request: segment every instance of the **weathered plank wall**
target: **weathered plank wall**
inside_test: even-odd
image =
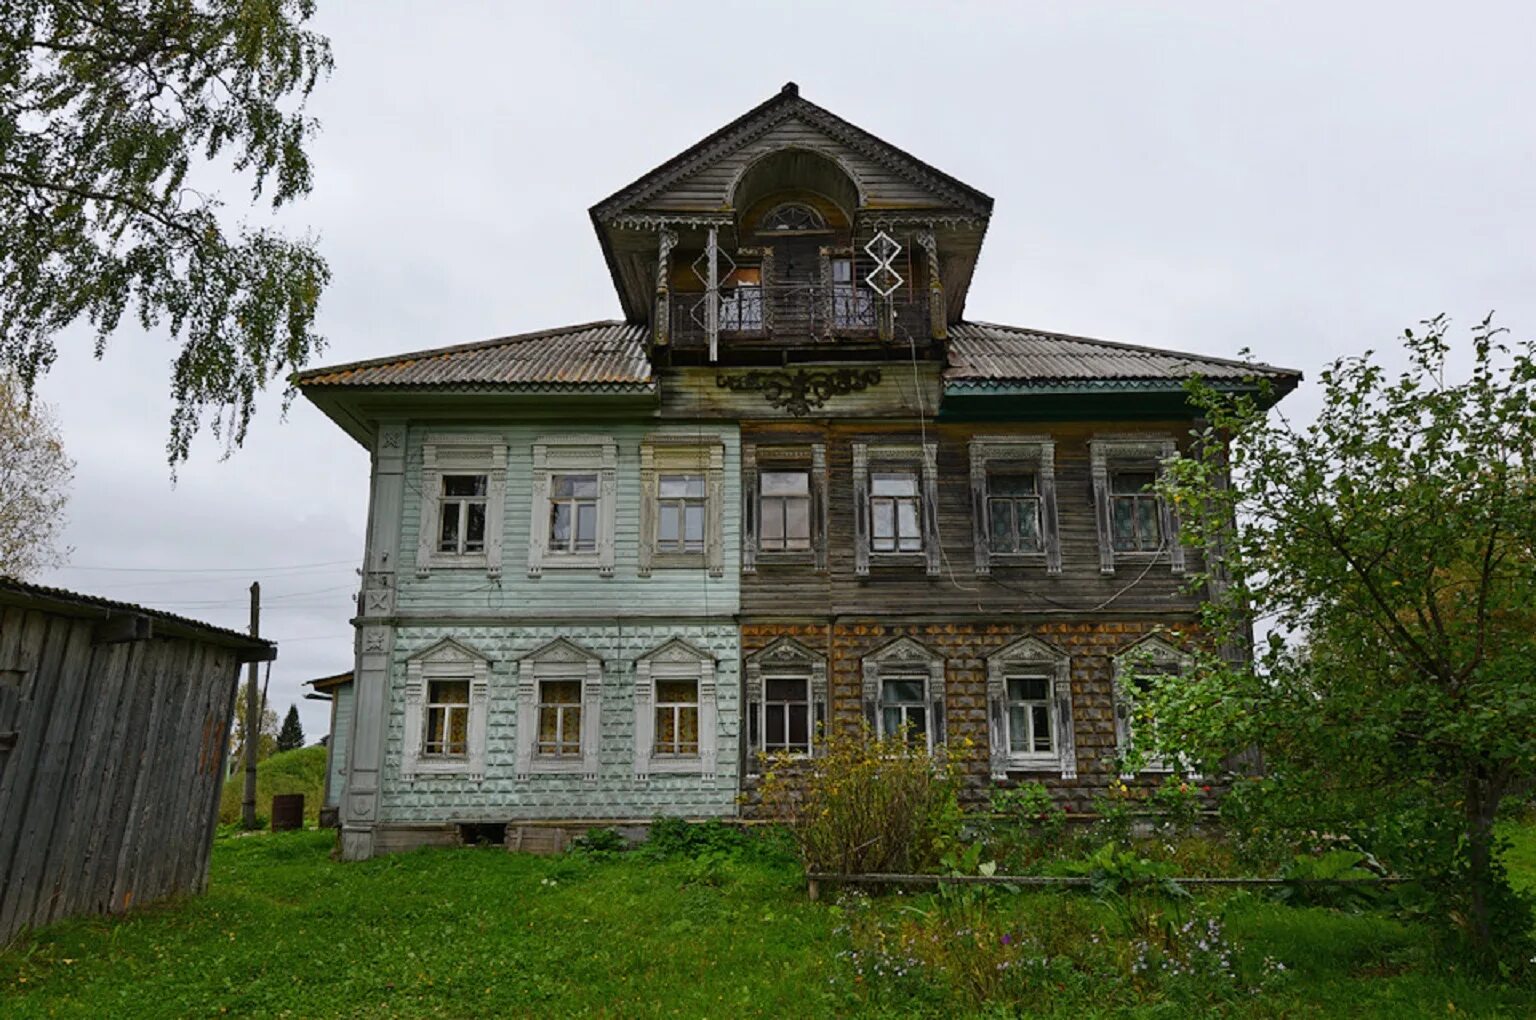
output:
[[[201,891],[205,884],[239,664],[236,650],[183,639],[158,638],[101,644],[99,621],[16,607],[0,608],[0,735],[9,735],[0,746],[0,945],[23,929],[74,914],[117,912],[178,893]]]

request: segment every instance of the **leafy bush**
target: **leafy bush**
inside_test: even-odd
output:
[[[1202,788],[1186,779],[1173,775],[1168,775],[1149,797],[1148,804],[1155,814],[1157,827],[1166,836],[1181,837],[1191,834],[1197,825],[1202,804]]]
[[[582,835],[571,840],[570,848],[574,851],[597,856],[607,856],[623,852],[629,849],[629,841],[613,828],[599,827],[588,830]]]
[[[771,759],[761,788],[764,806],[792,831],[802,863],[810,871],[850,874],[862,873],[925,872],[933,869],[957,838],[962,820],[957,797],[958,775],[942,750],[910,745],[898,735],[876,740],[866,727],[856,734],[833,734],[823,743],[823,753],[809,763],[792,759]]]
[[[1097,795],[1093,802],[1094,811],[1099,817],[1095,827],[1097,838],[1126,848],[1131,844],[1134,819],[1134,802],[1130,789],[1121,779],[1114,779],[1104,794]]]

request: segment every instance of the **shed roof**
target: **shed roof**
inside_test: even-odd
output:
[[[141,617],[150,620],[150,630],[144,636],[179,637],[239,650],[243,661],[264,661],[276,658],[277,646],[274,642],[186,617],[133,604],[25,582],[9,577],[0,577],[0,605],[40,610],[79,618],[105,620],[121,617]]]
[[[1145,383],[1181,382],[1195,375],[1216,381],[1236,382],[1267,377],[1284,390],[1292,389],[1302,374],[1295,370],[1262,364],[982,322],[962,322],[951,327],[945,383],[971,388],[1020,384]]]
[[[646,354],[647,326],[607,320],[313,369],[295,374],[294,383],[301,387],[392,387],[416,389],[450,388],[612,391],[654,390],[654,381]]]
[[[318,678],[306,682],[305,686],[310,686],[319,691],[329,690],[337,687],[344,686],[353,682],[353,672],[349,671],[330,676]]]

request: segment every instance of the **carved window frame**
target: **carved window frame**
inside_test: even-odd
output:
[[[914,443],[869,442],[853,441],[852,448],[855,524],[855,575],[869,576],[871,564],[904,566],[922,563],[929,577],[940,573],[941,556],[937,515],[937,442]],[[919,479],[920,517],[924,548],[916,552],[871,552],[872,525],[870,497],[870,475],[881,468],[901,470],[917,470]]]
[[[1075,733],[1070,668],[1071,656],[1035,637],[1027,636],[1007,645],[987,658],[989,731],[991,772],[995,780],[1006,779],[1009,772],[1056,771],[1064,781],[1077,778]],[[1007,683],[1010,676],[1046,676],[1051,682],[1050,694],[1056,750],[1050,754],[1013,753],[1010,746]]]
[[[1101,574],[1113,575],[1118,562],[1147,563],[1166,559],[1173,574],[1182,575],[1185,570],[1185,555],[1179,536],[1179,520],[1165,500],[1158,498],[1159,525],[1163,533],[1163,549],[1149,551],[1118,551],[1114,548],[1110,477],[1114,472],[1128,470],[1152,471],[1156,477],[1161,477],[1166,461],[1177,455],[1177,446],[1173,439],[1164,435],[1131,435],[1095,438],[1089,442],[1093,498],[1096,512]]]
[[[901,636],[865,655],[861,661],[862,686],[861,691],[864,716],[874,734],[884,738],[882,703],[882,684],[887,679],[922,678],[925,682],[925,702],[928,708],[927,745],[929,750],[946,743],[946,661],[943,655],[911,637]]]
[[[744,442],[742,446],[742,479],[743,483],[742,514],[742,573],[756,573],[758,564],[813,564],[816,572],[825,572],[827,568],[828,507],[826,445],[822,442],[795,444],[763,444]],[[811,505],[810,509],[811,549],[803,551],[764,551],[759,548],[761,529],[760,475],[763,471],[803,470],[809,473]]]
[[[635,659],[634,712],[634,776],[639,781],[658,774],[689,774],[709,781],[716,777],[719,741],[719,719],[717,665],[713,655],[679,638],[674,638]],[[657,680],[695,680],[698,685],[698,709],[699,753],[695,756],[659,756],[655,754],[654,710]]]
[[[766,679],[803,679],[808,682],[810,701],[810,753],[813,758],[819,751],[827,722],[829,707],[828,673],[826,658],[788,636],[779,638],[745,658],[746,717],[748,721],[748,773],[757,775],[761,770],[761,760],[765,753],[766,723]]]
[[[569,639],[558,638],[523,656],[516,662],[517,680],[516,737],[515,765],[517,778],[523,780],[535,775],[575,775],[593,784],[597,780],[602,725],[603,663],[601,657]],[[582,684],[581,755],[579,759],[541,757],[537,753],[539,683],[545,680],[576,680]]]
[[[969,446],[975,564],[975,573],[980,576],[990,575],[993,564],[1001,566],[1043,564],[1048,575],[1060,575],[1062,568],[1060,537],[1055,478],[1055,443],[1047,436],[997,436],[981,435],[972,438]],[[998,553],[991,550],[991,520],[988,504],[988,477],[993,465],[1018,464],[1035,475],[1040,506],[1041,552]]]
[[[691,434],[683,435],[662,433],[649,435],[640,444],[641,503],[638,554],[638,574],[648,578],[655,569],[707,569],[710,577],[722,577],[724,572],[723,505],[724,469],[724,442],[717,436]],[[705,479],[704,549],[696,553],[661,552],[657,547],[657,531],[659,523],[659,477],[671,473],[699,474]]]
[[[617,442],[609,435],[572,435],[538,436],[533,445],[528,567],[528,577],[539,578],[546,569],[595,569],[601,577],[613,577],[616,545],[616,500],[618,453]],[[589,553],[551,553],[549,548],[551,480],[556,474],[597,474],[599,486],[596,549]]]
[[[508,447],[502,436],[491,434],[461,433],[428,433],[423,440],[419,489],[420,507],[416,561],[416,576],[425,578],[435,569],[484,569],[490,578],[500,578],[503,565],[503,528],[506,493]],[[487,478],[484,550],[480,552],[458,554],[437,551],[442,498],[442,476],[453,474],[485,474]]]
[[[443,638],[427,648],[417,652],[406,660],[401,777],[406,780],[431,777],[460,776],[477,783],[485,778],[488,717],[490,659],[474,648],[451,638]],[[462,756],[424,756],[423,749],[427,696],[430,682],[438,680],[468,680],[470,687],[467,732],[467,753]]]
[[[1155,634],[1140,639],[1114,657],[1112,672],[1113,715],[1115,730],[1115,746],[1118,754],[1123,758],[1130,748],[1132,729],[1132,716],[1135,698],[1128,688],[1129,672],[1136,664],[1145,664],[1152,673],[1167,672],[1170,665],[1182,671],[1194,662],[1194,657],[1171,643],[1165,638]],[[1173,762],[1152,755],[1142,766],[1142,773],[1170,773],[1180,769],[1188,770],[1185,762]],[[1128,779],[1135,774],[1124,771],[1123,776]]]

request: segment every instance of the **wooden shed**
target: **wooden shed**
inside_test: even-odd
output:
[[[142,607],[0,578],[0,946],[24,929],[71,915],[118,912],[175,894],[201,891],[205,886],[241,663],[275,659],[276,645],[234,631]]]

